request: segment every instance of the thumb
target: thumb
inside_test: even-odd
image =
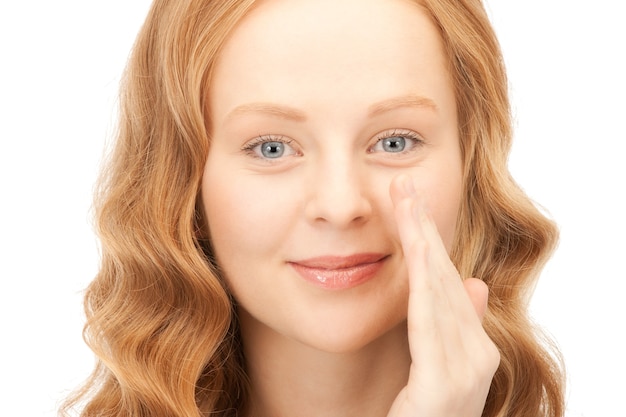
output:
[[[482,323],[482,321],[487,309],[488,295],[489,290],[486,284],[482,280],[475,278],[468,278],[463,281],[463,285],[468,296],[473,305],[476,312]]]

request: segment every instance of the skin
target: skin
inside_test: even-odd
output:
[[[251,389],[250,405],[243,415],[266,416],[451,416],[479,416],[500,357],[479,323],[486,308],[487,289],[480,280],[461,280],[447,255],[454,237],[462,189],[461,161],[455,99],[438,33],[419,6],[403,0],[271,0],[262,2],[241,21],[226,44],[216,65],[209,98],[212,141],[202,184],[202,197],[215,255],[237,303]],[[373,252],[386,256],[374,277],[349,289],[331,290],[311,284],[298,274],[291,263],[320,256],[341,256]],[[385,137],[406,142],[403,152],[392,152],[382,144]],[[272,153],[264,155],[261,147],[269,143]]]

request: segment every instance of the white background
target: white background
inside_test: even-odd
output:
[[[92,188],[105,141],[113,135],[117,85],[129,50],[150,3],[146,0],[94,2],[72,0],[4,2],[0,5],[0,200],[0,414],[4,416],[52,416],[61,398],[90,372],[94,360],[81,339],[82,317],[81,292],[95,273],[98,260],[97,245],[88,220]],[[626,228],[624,194],[626,187],[625,151],[626,91],[624,58],[626,35],[619,1],[537,0],[515,1],[489,0],[489,9],[501,41],[508,66],[516,121],[516,140],[510,167],[519,184],[557,220],[562,232],[560,247],[543,274],[532,304],[533,317],[557,339],[567,362],[569,417],[626,416],[623,399],[626,343],[623,338],[626,313],[624,260]]]

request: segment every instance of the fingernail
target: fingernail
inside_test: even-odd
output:
[[[416,195],[416,191],[413,182],[413,180],[407,175],[403,180],[403,187],[406,194],[407,195],[413,197]]]
[[[419,222],[421,219],[421,210],[420,203],[418,202],[413,202],[412,207],[412,214],[414,219]]]
[[[419,204],[420,210],[426,218],[427,217],[428,217],[430,213],[428,207],[427,203],[424,197],[419,200]]]
[[[413,214],[417,220],[424,221],[428,219],[430,214],[427,204],[424,198],[420,197],[421,198],[417,198],[413,206]]]

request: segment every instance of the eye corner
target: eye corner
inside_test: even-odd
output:
[[[273,163],[283,160],[288,157],[295,156],[300,156],[303,154],[296,147],[292,146],[294,140],[283,135],[267,134],[259,134],[244,144],[241,149],[243,153],[261,161],[269,163]]]
[[[392,155],[402,155],[413,152],[423,145],[425,142],[422,136],[413,130],[401,128],[394,128],[380,132],[374,136],[373,143],[368,149],[368,153],[382,153]]]

